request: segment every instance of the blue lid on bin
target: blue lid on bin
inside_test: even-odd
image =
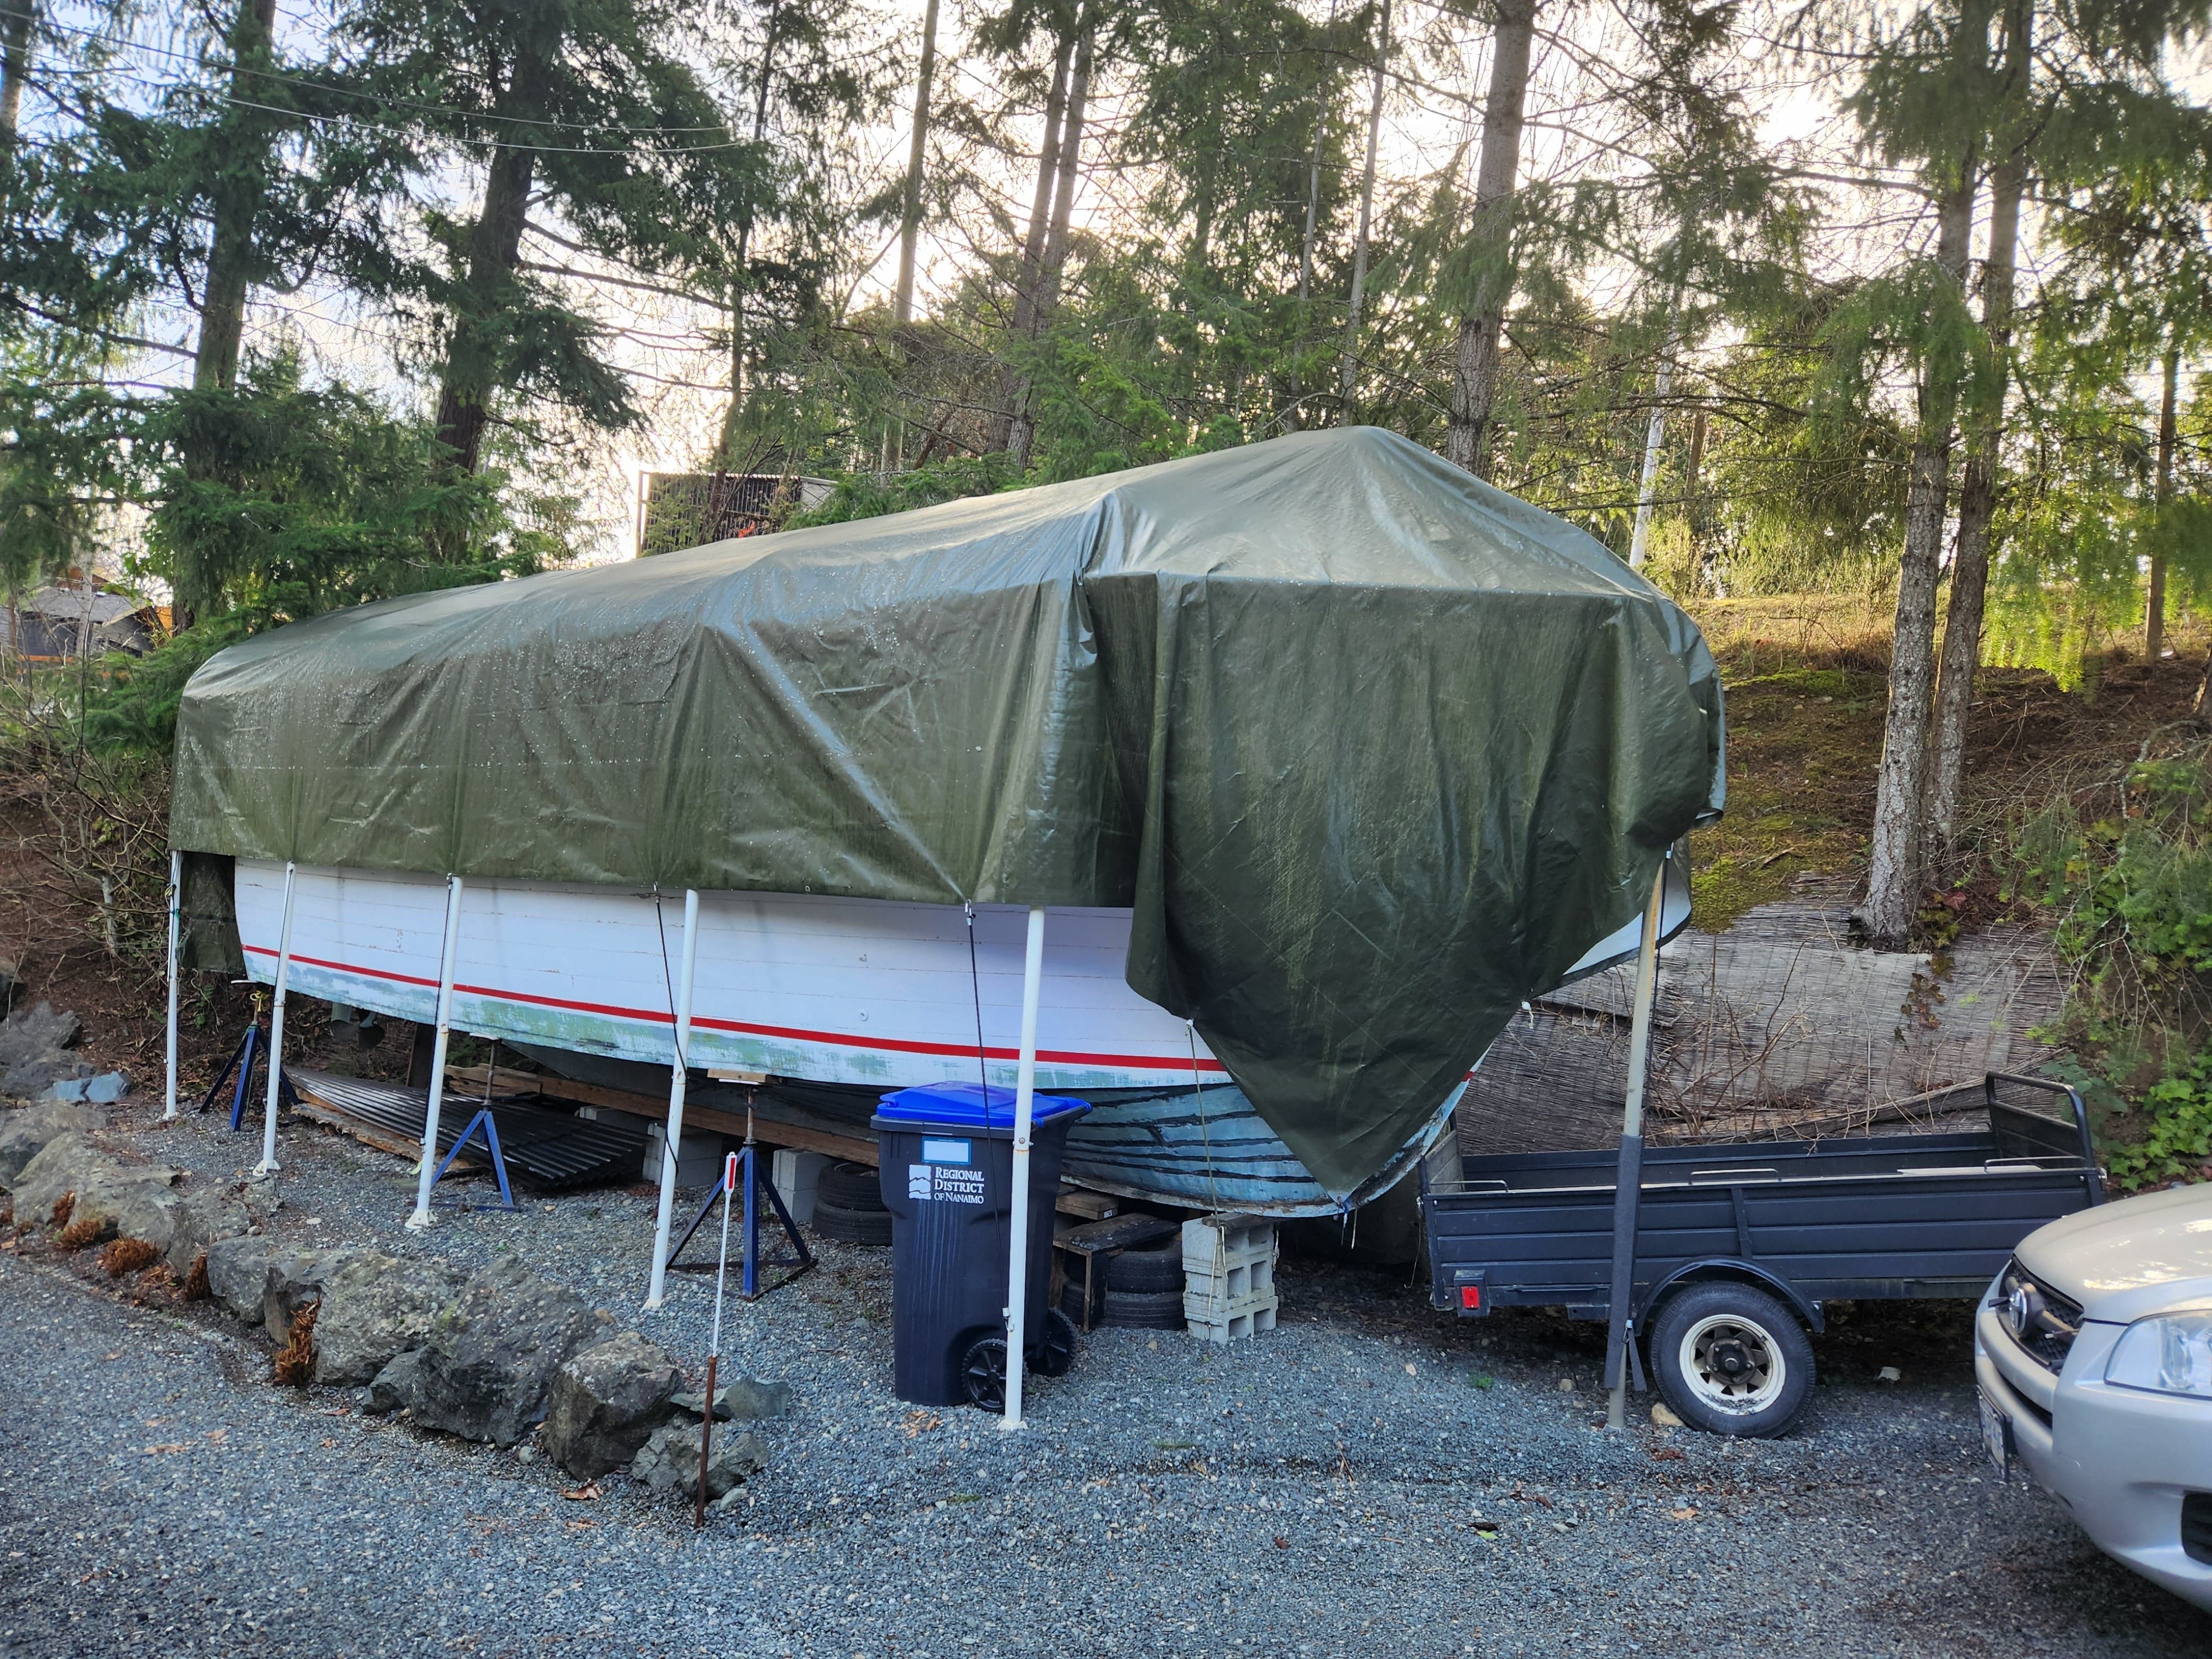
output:
[[[877,1115],[879,1121],[991,1129],[1011,1129],[1014,1125],[1017,1092],[1013,1088],[971,1083],[911,1086],[882,1097]],[[1089,1111],[1091,1103],[1077,1098],[1036,1093],[1032,1096],[1032,1121],[1035,1125],[1063,1115]]]

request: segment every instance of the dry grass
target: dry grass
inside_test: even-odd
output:
[[[74,1221],[61,1231],[55,1241],[57,1248],[67,1251],[82,1250],[100,1242],[106,1230],[102,1220],[94,1218],[86,1218]]]
[[[207,1269],[207,1252],[204,1249],[198,1253],[177,1293],[178,1300],[188,1302],[209,1299],[211,1292]]]
[[[100,1265],[110,1276],[115,1278],[150,1267],[160,1259],[161,1252],[149,1241],[135,1238],[117,1238],[101,1249],[98,1258]]]
[[[51,1215],[51,1224],[57,1228],[64,1228],[68,1226],[74,1211],[76,1196],[72,1189],[65,1193],[53,1205]]]
[[[313,1334],[320,1308],[319,1301],[306,1304],[293,1320],[287,1341],[275,1356],[272,1373],[274,1381],[287,1387],[305,1388],[313,1379],[315,1353]]]

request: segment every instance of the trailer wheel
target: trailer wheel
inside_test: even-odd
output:
[[[1814,1357],[1809,1340],[1795,1315],[1772,1295],[1735,1281],[1708,1281],[1690,1285],[1665,1301],[1650,1330],[1650,1363],[1662,1395],[1684,1421],[1705,1431],[1731,1437],[1771,1437],[1789,1428],[1808,1398],[1814,1380]]]

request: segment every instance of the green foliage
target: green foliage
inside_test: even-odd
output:
[[[2026,820],[2015,836],[2008,880],[2013,891],[2057,915],[2056,948],[2076,972],[2062,1032],[2080,1055],[2077,1086],[2106,1112],[2108,1164],[2115,1182],[2129,1188],[2178,1177],[2197,1178],[2212,1127],[2212,750],[2198,744],[2176,755],[2134,765],[2125,774],[2118,816],[2084,823],[2073,800],[2062,797]]]
[[[793,514],[781,527],[793,529],[861,520],[996,492],[1017,483],[1008,456],[998,453],[979,458],[958,457],[888,475],[854,473],[840,477],[831,495],[817,507]]]

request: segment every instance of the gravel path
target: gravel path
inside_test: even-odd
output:
[[[1785,1442],[1742,1444],[1643,1425],[1619,1438],[1596,1431],[1598,1333],[1539,1315],[1454,1325],[1395,1278],[1346,1269],[1287,1269],[1282,1327],[1223,1353],[1182,1336],[1107,1331],[1087,1341],[1070,1377],[1032,1386],[1030,1430],[1010,1437],[971,1412],[913,1413],[889,1395],[888,1252],[826,1246],[824,1269],[732,1316],[732,1367],[793,1383],[794,1414],[767,1426],[774,1463],[704,1535],[613,1481],[597,1500],[570,1501],[548,1465],[355,1414],[350,1394],[271,1387],[264,1342],[210,1310],[126,1306],[79,1260],[0,1253],[0,1653],[14,1655],[540,1653],[566,1641],[610,1652],[960,1659],[999,1655],[1745,1655],[2200,1656],[2212,1650],[2212,1621],[2103,1559],[2040,1493],[1990,1481],[1977,1435],[1963,1310],[1868,1306],[1817,1346],[1825,1385],[1804,1426]],[[399,1161],[305,1127],[286,1133],[280,1236],[480,1260],[511,1249],[695,1364],[703,1356],[708,1287],[681,1279],[662,1314],[639,1316],[652,1206],[638,1195],[578,1194],[519,1215],[446,1217],[426,1241],[400,1230],[412,1193]],[[204,1120],[129,1135],[141,1150],[212,1176],[244,1169],[257,1152]]]

